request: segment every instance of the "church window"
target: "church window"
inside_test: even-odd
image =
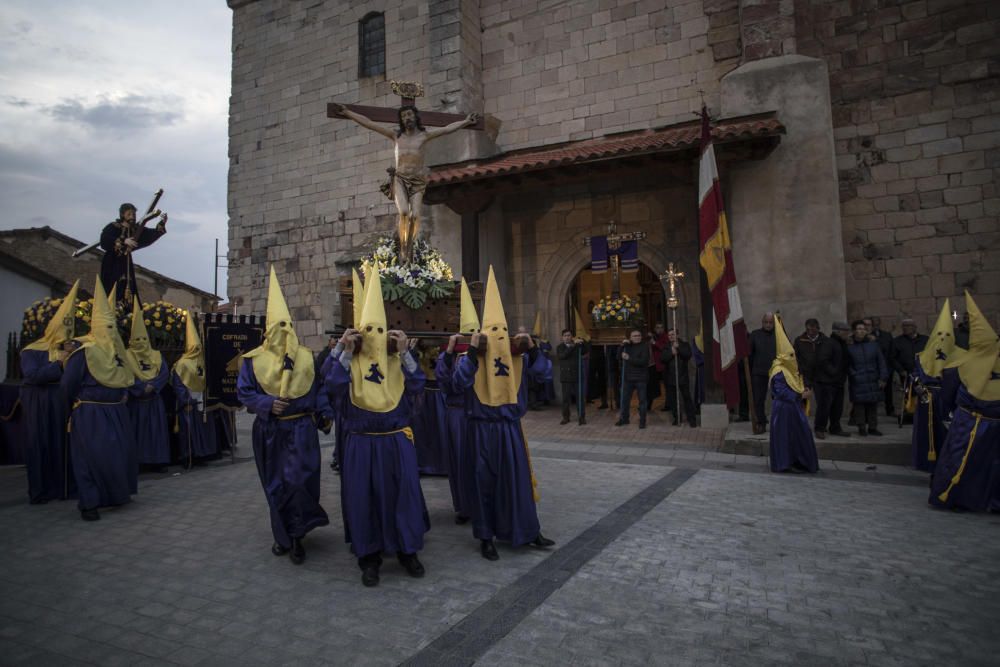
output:
[[[359,23],[359,77],[368,77],[385,74],[385,33],[384,14],[373,12],[366,15]]]

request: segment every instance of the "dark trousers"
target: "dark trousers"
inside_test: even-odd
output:
[[[749,421],[749,405],[747,383],[744,364],[741,360],[737,365],[740,396],[738,411],[738,416],[741,421]]]
[[[751,375],[751,382],[753,393],[754,410],[756,415],[756,423],[760,425],[766,425],[768,421],[765,411],[765,407],[768,390],[769,380],[768,376],[764,375]]]
[[[646,382],[631,381],[626,379],[624,383],[623,392],[623,399],[621,407],[620,418],[624,423],[629,421],[630,406],[633,393],[638,393],[638,407],[640,424],[645,424],[646,419],[647,407],[646,394],[647,396],[647,386]]]
[[[877,429],[878,424],[877,413],[878,403],[854,403],[852,407],[852,422],[861,429],[867,428],[868,430]]]
[[[683,404],[684,416],[687,422],[692,426],[696,426],[697,423],[695,413],[695,409],[690,390],[689,385],[685,384],[680,384],[680,394]],[[666,403],[664,409],[669,410],[673,412],[673,421],[675,424],[679,422],[681,416],[677,411],[677,398],[674,386],[666,385]]]
[[[647,402],[646,400],[647,409],[651,409],[656,398],[662,395],[666,397],[666,390],[661,394],[661,385],[666,389],[665,382],[661,372],[656,370],[655,366],[649,367],[649,377],[647,385]]]
[[[887,416],[891,416],[895,413],[894,405],[893,386],[894,374],[890,372],[884,388],[884,404]]]
[[[568,420],[570,417],[570,406],[577,407],[578,417],[581,421],[585,416],[585,402],[582,408],[580,402],[578,402],[578,383],[572,382],[561,382],[561,393],[562,397],[561,406],[563,419]]]
[[[816,408],[814,425],[816,432],[828,432],[837,433],[842,431],[840,423],[843,414],[844,402],[844,384],[832,384],[818,383],[813,386]]]

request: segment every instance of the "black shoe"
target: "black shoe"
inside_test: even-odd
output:
[[[646,428],[646,424],[644,421],[640,421],[638,428],[640,429],[644,429]]]
[[[873,428],[868,430],[868,434],[874,436],[881,436],[884,434],[883,433],[876,429]]]
[[[580,418],[578,425],[586,425],[587,423],[586,418]]]
[[[627,424],[630,422],[623,420],[619,419],[614,425],[619,427]]]
[[[609,406],[605,403],[602,404],[597,407],[601,410],[608,409]]]
[[[662,412],[669,412],[670,410],[670,408],[668,407],[664,407],[659,410]]]
[[[866,437],[868,434],[866,427],[859,427],[859,436],[864,437]]]
[[[283,556],[289,553],[289,549],[276,542],[272,546],[271,551],[273,555],[278,556]]]
[[[454,522],[458,525],[464,525],[469,522],[470,518],[466,516],[460,514],[456,514]]]
[[[692,420],[688,422],[688,425],[692,428],[697,428],[698,426],[696,421],[694,420]]]
[[[564,418],[560,421],[560,425],[564,425],[569,423],[569,419],[568,418]]]
[[[93,508],[80,511],[82,520],[87,521],[96,521],[100,519],[100,516],[97,508]]]
[[[420,562],[416,554],[417,553],[409,554],[399,553],[397,556],[400,563],[411,577],[418,578],[422,578],[425,574],[425,568]]]
[[[850,433],[844,430],[839,430],[835,431],[831,430],[829,433],[834,436],[843,437],[850,437],[851,435]]]
[[[826,438],[826,433],[823,431],[817,431],[819,430],[815,431],[815,438],[821,440],[827,439]]]
[[[481,540],[481,555],[486,559],[490,561],[496,561],[500,558],[498,553],[492,540]]]
[[[555,542],[553,540],[546,538],[540,533],[529,544],[534,547],[539,548],[547,548],[555,545]]]
[[[679,421],[677,419],[673,419],[671,422],[672,427],[673,426],[677,426],[679,425]]]
[[[379,569],[378,565],[370,565],[363,568],[361,580],[365,587],[374,587],[378,585],[380,579],[379,574]]]
[[[297,538],[293,538],[292,543],[292,547],[289,554],[291,561],[298,566],[304,562],[306,553],[303,545],[301,539]]]

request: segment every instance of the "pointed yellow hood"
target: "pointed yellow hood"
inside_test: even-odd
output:
[[[102,386],[113,388],[123,388],[131,386],[135,381],[134,371],[118,331],[114,314],[109,303],[99,277],[95,281],[90,333],[79,340],[83,343],[79,350],[84,350],[89,371]]]
[[[574,318],[575,336],[585,341],[590,341],[591,337],[587,327],[577,308],[574,306],[573,310],[574,312]]]
[[[460,303],[460,322],[459,333],[466,334],[470,334],[480,331],[480,323],[472,297],[471,292],[466,281],[463,276],[461,280]]]
[[[950,307],[950,300],[946,299],[940,312],[935,325],[923,350],[917,355],[923,372],[930,377],[940,378],[944,369],[953,356],[955,349],[954,330]]]
[[[784,329],[781,317],[775,314],[775,323],[776,355],[770,370],[769,378],[773,378],[778,372],[782,372],[785,381],[791,389],[797,393],[802,394],[804,390],[804,384],[799,369],[794,349]]]
[[[352,327],[358,328],[360,321],[365,299],[364,285],[356,269],[352,267],[353,314]]]
[[[74,337],[75,317],[75,304],[80,280],[74,282],[69,292],[61,301],[56,312],[49,321],[43,334],[39,339],[23,348],[29,350],[47,351],[51,363],[58,359],[63,344]]]
[[[162,362],[162,356],[160,352],[152,348],[144,320],[144,314],[138,298],[134,296],[133,302],[131,330],[127,354],[138,379],[144,382],[148,382],[155,378],[159,372]]]
[[[361,351],[355,350],[351,359],[351,400],[354,405],[365,410],[381,413],[389,412],[396,408],[403,394],[404,378],[399,354],[388,355],[387,320],[379,278],[379,269],[376,263],[369,279],[370,286],[365,290],[364,305],[357,328],[362,340]]]
[[[300,345],[293,327],[292,319],[273,265],[270,270],[266,320],[264,338],[261,345],[246,353],[244,357],[252,360],[254,375],[265,392],[272,396],[287,399],[297,399],[307,394],[312,388],[316,376],[312,353],[305,347]]]
[[[195,317],[188,309],[185,313],[186,328],[185,333],[185,350],[182,356],[175,364],[173,369],[190,392],[197,393],[203,392],[206,386],[204,353]]]
[[[970,330],[968,351],[954,348],[951,362],[946,363],[945,368],[957,367],[962,383],[970,394],[979,400],[990,401],[1000,400],[1000,341],[995,331],[968,292],[966,290],[965,295]]]
[[[474,389],[481,403],[493,407],[517,403],[522,373],[522,355],[512,355],[511,338],[493,268],[490,266],[485,295],[482,322],[482,333],[487,335],[485,358],[481,359],[474,383]]]

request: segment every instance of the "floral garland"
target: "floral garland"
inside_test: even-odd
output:
[[[399,262],[399,245],[396,237],[387,235],[379,238],[373,252],[362,259],[361,270],[367,282],[375,261],[379,263],[379,273],[384,299],[389,302],[399,300],[412,309],[419,309],[429,299],[440,299],[450,297],[454,290],[453,275],[451,267],[445,262],[440,252],[431,246],[426,240],[418,238],[414,243],[411,261],[403,266]]]
[[[626,295],[617,297],[609,296],[601,298],[592,311],[593,321],[597,327],[641,326],[644,322],[639,302]]]
[[[151,346],[156,349],[171,349],[184,347],[186,320],[186,311],[168,302],[157,301],[143,304],[144,322],[148,328]],[[23,345],[42,337],[47,325],[64,299],[48,297],[34,303],[24,311],[21,338]],[[78,338],[89,333],[93,307],[93,298],[83,300],[77,300],[74,314],[75,318],[74,332]],[[123,309],[118,308],[115,315],[119,333],[127,344],[131,329],[131,314]]]

